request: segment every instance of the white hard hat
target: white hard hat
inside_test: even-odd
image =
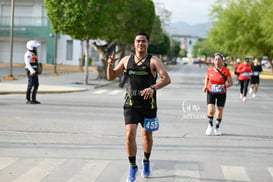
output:
[[[34,40],[31,40],[27,42],[26,47],[27,49],[32,50],[34,49],[32,48],[36,48],[40,47],[40,43],[38,41]]]

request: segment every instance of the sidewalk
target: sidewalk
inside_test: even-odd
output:
[[[39,80],[40,84],[38,92],[41,93],[57,93],[80,92],[85,91],[110,84],[115,83],[115,81],[110,81],[102,79],[100,80],[96,79],[97,77],[97,73],[94,67],[89,68],[88,85],[84,85],[85,76],[85,72],[80,71],[79,67],[73,66],[58,66],[57,71],[57,75],[52,74],[53,72],[52,66],[45,66],[43,73],[39,76]],[[1,64],[0,67],[0,94],[17,94],[26,92],[27,83],[27,79],[25,73],[24,66],[20,65],[15,65],[13,68],[13,74],[16,80],[7,80],[3,77],[9,75],[9,66]]]

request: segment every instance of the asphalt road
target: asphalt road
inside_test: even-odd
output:
[[[0,95],[0,182],[111,182],[124,182],[128,173],[128,163],[124,145],[125,141],[123,116],[122,108],[124,93],[124,89],[119,88],[116,83],[104,87],[94,88],[84,92],[79,92],[59,94],[39,94],[38,97],[42,105],[25,105],[23,94]],[[262,80],[259,92],[255,98],[249,97],[248,102],[242,102],[239,98],[239,88],[235,86],[229,89],[222,127],[223,136],[206,136],[205,132],[207,125],[206,95],[201,92],[204,77],[207,67],[194,65],[183,65],[179,63],[168,67],[172,82],[169,86],[158,91],[158,114],[160,122],[160,130],[154,133],[154,145],[151,158],[152,162],[152,177],[147,179],[138,176],[137,182],[149,181],[154,182],[268,182],[273,181],[273,144],[272,103],[273,84],[271,80]],[[138,149],[137,162],[141,170],[140,162],[143,156],[140,132],[137,137]]]

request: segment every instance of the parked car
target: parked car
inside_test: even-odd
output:
[[[200,62],[200,60],[198,59],[194,59],[192,63],[195,64],[199,64]]]
[[[204,64],[205,62],[203,59],[199,58],[197,59],[193,59],[193,62],[191,63],[196,64]]]
[[[262,66],[266,68],[271,68],[271,64],[270,64],[269,60],[262,60],[261,63]]]

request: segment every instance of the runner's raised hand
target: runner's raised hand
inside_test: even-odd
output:
[[[115,63],[115,62],[121,58],[117,57],[119,58],[115,58],[115,52],[113,51],[111,56],[109,56],[108,60],[108,64],[112,64],[111,65]]]

